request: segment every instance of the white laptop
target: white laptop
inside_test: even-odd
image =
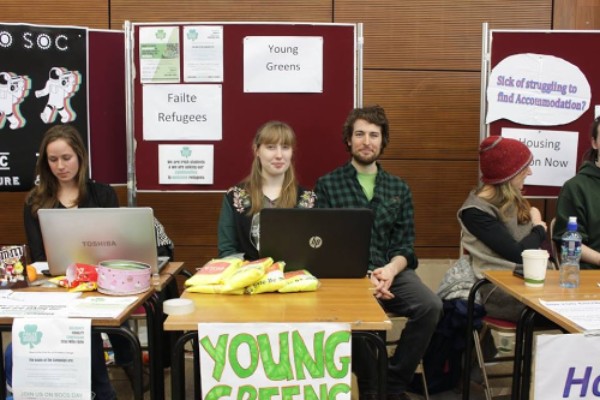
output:
[[[38,213],[49,271],[52,276],[64,275],[68,265],[76,262],[95,265],[104,260],[117,259],[132,260],[149,264],[153,273],[157,272],[168,260],[158,260],[157,253],[157,246],[153,212],[151,208],[123,207],[125,208],[89,208],[67,209],[39,209]]]

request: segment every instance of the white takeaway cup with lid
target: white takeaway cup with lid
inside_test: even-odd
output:
[[[524,281],[526,286],[535,287],[542,287],[544,284],[547,268],[549,254],[546,250],[540,249],[529,249],[522,252],[523,265]]]

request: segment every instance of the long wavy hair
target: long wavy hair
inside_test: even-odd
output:
[[[296,138],[293,130],[288,124],[278,121],[269,121],[261,126],[258,130],[253,141],[252,149],[255,154],[261,145],[272,144],[278,144],[290,146],[294,152],[296,145]],[[253,215],[261,211],[264,205],[264,195],[262,191],[263,182],[262,167],[259,157],[255,156],[252,165],[250,175],[246,178],[245,183],[246,190],[250,193],[252,205],[248,213],[249,215]],[[284,179],[279,198],[275,202],[275,207],[282,208],[291,208],[295,206],[297,201],[297,181],[292,157],[289,168],[284,175]]]
[[[50,128],[44,135],[40,144],[39,155],[36,166],[36,184],[27,195],[26,202],[30,205],[33,216],[37,216],[37,210],[44,208],[53,208],[59,205],[58,195],[59,187],[59,182],[55,175],[51,171],[48,160],[47,149],[48,145],[57,140],[62,139],[74,150],[79,162],[79,169],[75,178],[77,182],[78,190],[77,204],[80,204],[87,196],[86,183],[88,179],[88,156],[82,139],[77,129],[69,125],[57,125]]]
[[[510,181],[495,185],[491,185],[494,189],[494,194],[489,198],[484,199],[499,209],[503,220],[507,220],[516,214],[518,223],[522,225],[531,221],[531,217],[530,213],[531,205],[524,197],[520,191],[510,184]],[[486,186],[481,186],[476,192],[476,194],[480,194]]]

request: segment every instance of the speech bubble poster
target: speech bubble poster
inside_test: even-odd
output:
[[[202,399],[209,400],[221,398],[254,399],[328,399],[351,400],[351,333],[349,324],[335,323],[298,323],[294,324],[274,323],[249,324],[245,323],[211,323],[198,325],[202,392]]]
[[[486,117],[486,124],[503,118],[520,124],[534,126],[553,126],[567,124],[577,119],[590,108],[591,92],[590,85],[586,77],[577,66],[561,58],[549,55],[529,53],[507,56],[492,69],[487,90],[488,110]]]

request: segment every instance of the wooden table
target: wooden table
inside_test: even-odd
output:
[[[380,353],[386,358],[379,360],[379,369],[384,368],[381,377],[385,378],[387,367],[387,355],[382,337],[373,332],[384,332],[392,328],[391,322],[373,295],[370,289],[372,285],[368,279],[320,279],[321,286],[316,292],[294,293],[271,293],[255,295],[225,295],[184,293],[181,297],[193,300],[196,309],[192,314],[168,316],[164,326],[165,331],[191,331],[181,337],[173,351],[172,370],[172,399],[183,399],[184,376],[183,359],[183,347],[186,341],[197,338],[198,323],[225,322],[251,323],[256,322],[290,323],[313,322],[329,322],[350,323],[354,337],[361,337],[377,344]],[[194,366],[196,399],[199,392],[198,373],[195,361]],[[385,388],[385,382],[380,378],[380,391]]]
[[[143,399],[142,355],[139,340],[130,329],[125,329],[123,325],[137,309],[143,306],[146,312],[148,331],[148,346],[150,358],[151,383],[151,399],[156,400],[164,400],[164,374],[161,348],[164,336],[162,325],[164,316],[162,306],[167,288],[177,283],[174,277],[183,270],[183,262],[171,262],[160,271],[160,279],[159,284],[155,285],[145,292],[135,295],[137,299],[115,318],[92,318],[92,331],[99,332],[114,333],[126,338],[132,346],[133,360],[133,366],[136,376],[134,383],[134,398]],[[7,317],[0,317],[0,331],[11,331],[13,318]],[[29,291],[45,291],[64,292],[65,288],[29,287],[18,290]],[[0,382],[5,382],[4,357],[0,363]],[[81,297],[107,296],[98,292],[83,292]],[[0,399],[7,397],[5,385],[0,385]],[[0,335],[0,349],[3,349],[2,343]]]
[[[151,289],[139,294],[133,295],[137,299],[132,303],[115,318],[92,318],[91,322],[92,326],[92,332],[103,332],[119,335],[127,339],[132,347],[133,361],[133,366],[135,377],[133,384],[134,396],[135,400],[143,400],[142,360],[141,349],[138,337],[129,329],[122,327],[123,323],[127,320],[134,310],[142,306],[146,309],[149,326],[156,323],[154,320],[154,306],[152,306],[154,290]],[[65,292],[65,289],[60,288],[29,287],[18,291],[47,292]],[[0,331],[11,331],[13,319],[12,317],[0,317]],[[3,359],[0,363],[0,382],[5,382],[6,376],[3,362],[4,358],[3,350],[0,350],[0,355]],[[107,296],[97,292],[83,292],[82,297],[90,297]],[[0,383],[0,398],[6,398],[6,386]],[[4,349],[0,334],[0,349]],[[149,330],[149,337],[154,334],[154,330]]]
[[[597,284],[600,280],[600,270],[582,270],[580,276],[580,286],[576,288],[563,288],[559,286],[559,272],[555,270],[547,271],[544,287],[529,287],[524,285],[523,279],[513,276],[512,271],[498,270],[485,271],[485,279],[477,283],[473,288],[469,297],[469,313],[470,320],[467,335],[467,349],[465,353],[465,361],[470,357],[472,342],[472,307],[476,293],[481,286],[487,283],[492,283],[504,290],[526,306],[526,308],[517,324],[517,332],[515,346],[515,359],[513,373],[513,379],[512,398],[528,399],[530,386],[534,323],[536,316],[542,316],[556,325],[556,327],[571,333],[579,333],[583,331],[580,326],[548,309],[541,304],[539,300],[554,301],[587,300],[600,300],[600,288]],[[468,398],[468,390],[464,385],[469,383],[467,363],[465,369],[463,377],[463,399]]]

